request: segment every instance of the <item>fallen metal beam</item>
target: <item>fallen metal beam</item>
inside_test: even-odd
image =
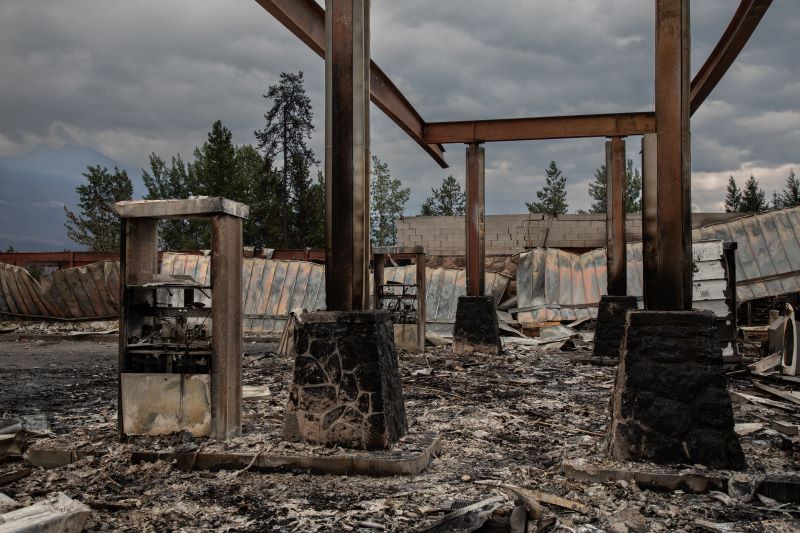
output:
[[[771,4],[773,0],[742,0],[731,21],[711,54],[695,76],[691,83],[691,98],[690,111],[692,115],[698,109],[723,77],[746,44]]]
[[[443,147],[437,144],[428,144],[423,140],[424,120],[382,70],[372,61],[370,67],[370,93],[371,101],[423,148],[442,168],[447,168]],[[255,0],[268,12],[317,54],[325,60],[325,9],[313,0]]]
[[[655,114],[650,112],[543,117],[469,121],[435,122],[425,125],[425,141],[429,143],[461,143],[536,140],[591,137],[615,137],[646,134],[656,132]]]

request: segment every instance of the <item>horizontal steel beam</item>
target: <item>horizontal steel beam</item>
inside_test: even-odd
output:
[[[443,168],[449,167],[444,158],[444,148],[438,144],[425,142],[423,136],[425,122],[418,113],[389,78],[375,63],[371,61],[370,78],[370,100],[414,140]],[[259,4],[317,54],[324,59],[325,55],[325,9],[313,0],[256,0]]]
[[[639,135],[655,132],[655,114],[651,112],[587,115],[488,120],[443,122],[428,123],[425,128],[425,141],[429,143],[462,143],[534,140],[591,137],[619,137],[631,135]]]
[[[695,76],[691,83],[691,95],[690,110],[692,114],[698,109],[726,73],[753,33],[771,4],[773,0],[742,0],[733,17],[718,43],[706,61]]]

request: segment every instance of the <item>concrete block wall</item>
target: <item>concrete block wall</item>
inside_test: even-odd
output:
[[[487,215],[485,227],[486,255],[512,255],[534,247],[555,247],[565,249],[591,249],[605,246],[606,232],[606,217],[602,214],[574,214],[555,217],[538,214],[520,214],[516,215]],[[428,255],[465,255],[465,233],[464,218],[460,216],[444,217],[432,217],[417,216],[405,218],[397,223],[398,245],[422,245]],[[634,241],[641,240],[641,219],[639,214],[628,214],[626,222],[627,240]]]

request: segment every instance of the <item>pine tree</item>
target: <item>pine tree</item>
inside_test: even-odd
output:
[[[777,192],[773,190],[772,197],[772,202],[770,206],[771,209],[783,209],[782,200],[780,196]]]
[[[295,188],[299,186],[310,186],[312,180],[297,180],[297,173],[304,169],[308,170],[319,163],[307,144],[314,130],[310,100],[303,85],[303,71],[296,73],[282,73],[278,84],[270,86],[264,97],[273,103],[264,117],[266,122],[264,129],[255,132],[259,148],[270,167],[281,157],[281,188],[272,187],[274,193],[280,195],[275,204],[280,211],[266,214],[280,221],[281,229],[279,242],[271,243],[275,246],[284,246],[291,241],[290,234],[293,219],[297,211],[296,200],[307,196],[308,191]]]
[[[238,201],[245,201],[247,186],[237,173],[236,149],[232,142],[232,133],[227,127],[223,126],[221,121],[217,120],[213,125],[204,144],[194,150],[194,161],[188,165],[188,183],[192,194],[206,196],[219,196]]]
[[[388,165],[372,155],[372,171],[370,187],[370,219],[371,241],[374,246],[388,246],[395,245],[397,240],[396,222],[403,214],[405,205],[410,197],[410,188],[403,188],[400,180],[392,178]]]
[[[783,192],[779,195],[781,208],[786,208],[800,205],[800,179],[797,178],[793,169],[790,169]]]
[[[625,209],[627,213],[635,213],[641,211],[641,194],[642,182],[639,170],[633,167],[633,160],[627,159],[626,169]],[[606,165],[603,165],[595,170],[594,181],[589,184],[589,194],[593,201],[592,205],[589,212],[594,213],[607,213],[607,174]]]
[[[536,193],[539,201],[531,203],[525,202],[530,213],[541,213],[553,216],[566,213],[568,206],[566,199],[567,195],[566,188],[566,178],[560,170],[555,161],[551,161],[549,166],[546,170],[546,183],[544,188]]]
[[[638,168],[633,168],[633,159],[628,159],[626,167],[625,213],[636,213],[641,212],[642,208],[641,201],[642,179]]]
[[[65,207],[67,236],[75,243],[87,247],[89,251],[119,251],[120,221],[114,210],[114,202],[131,200],[133,192],[132,183],[126,172],[115,167],[113,175],[106,168],[98,166],[87,166],[87,172],[81,174],[86,178],[88,183],[77,187],[79,215]]]
[[[425,200],[421,209],[421,215],[426,216],[449,216],[464,215],[466,199],[465,195],[459,183],[454,176],[450,175],[443,179],[440,189],[431,188],[432,195]]]
[[[742,194],[740,212],[747,213],[758,213],[767,209],[767,205],[765,192],[759,187],[758,183],[752,175],[746,182]]]
[[[742,192],[737,185],[734,177],[730,175],[726,191],[725,206],[725,212],[740,212],[742,201]]]
[[[142,169],[142,179],[148,192],[143,199],[184,199],[189,197],[191,193],[189,186],[186,166],[179,155],[172,157],[170,166],[167,165],[163,159],[153,152],[150,156],[150,172]],[[159,242],[162,250],[188,250],[202,247],[202,228],[199,223],[186,220],[161,220],[159,224]]]
[[[256,221],[256,232],[253,236],[253,245],[261,247],[284,247],[283,232],[283,224],[279,217],[287,200],[284,200],[285,188],[282,182],[282,173],[274,169],[269,164],[265,163],[259,180],[254,185],[254,198],[251,204],[250,214],[249,218]]]
[[[290,238],[286,246],[292,248],[319,248],[324,246],[324,230],[325,226],[324,213],[324,179],[319,172],[317,183],[312,183],[307,159],[298,156],[297,160],[293,161],[290,166],[291,170],[289,177],[290,189],[293,193],[292,201],[293,209],[293,217],[290,227]]]
[[[264,159],[254,146],[247,144],[235,147],[236,178],[235,179],[242,191],[242,195],[238,200],[249,205],[251,210],[251,215],[243,221],[243,242],[245,246],[260,246],[264,244],[264,225],[270,222],[252,215],[256,210],[256,204],[259,198],[258,191],[261,183],[265,178],[266,171]]]

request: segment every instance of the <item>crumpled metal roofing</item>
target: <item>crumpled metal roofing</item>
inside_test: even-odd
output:
[[[800,206],[738,218],[727,222],[709,225],[693,231],[693,239],[718,239],[737,242],[736,259],[737,297],[741,302],[771,296],[775,296],[800,291],[800,229]]]
[[[245,258],[243,262],[243,273],[244,331],[248,333],[282,332],[291,310],[301,308],[310,311],[325,308],[325,282],[323,265],[304,261]],[[452,332],[458,297],[466,294],[466,275],[464,270],[439,268],[426,268],[426,323],[430,330],[445,334]],[[176,253],[163,253],[161,273],[176,275],[189,275],[205,285],[210,282],[209,257]],[[486,273],[486,294],[491,294],[498,303],[508,285],[510,277],[497,273]],[[415,283],[416,266],[386,267],[383,275],[387,281]],[[209,303],[208,298],[196,291],[195,300]],[[181,298],[182,294],[176,293],[172,298]]]
[[[455,320],[458,297],[466,295],[466,271],[462,269],[431,268],[426,269],[426,330],[445,335],[451,334]],[[498,304],[508,286],[511,278],[503,274],[492,272],[485,272],[485,289],[484,294],[493,296]],[[414,265],[400,267],[386,267],[384,271],[384,280],[405,283],[416,283],[416,269]]]
[[[51,273],[41,275],[38,282],[24,268],[0,263],[0,315],[11,319],[20,318],[55,320],[75,320],[115,318],[118,314],[117,304],[119,292],[119,264],[115,261],[107,261],[74,268],[57,270]]]
[[[119,265],[115,260],[76,268],[62,269],[42,277],[38,284],[24,268],[0,263],[0,314],[10,318],[63,319],[74,320],[118,317]],[[259,258],[244,258],[243,263],[242,294],[243,302],[243,330],[248,333],[282,332],[291,309],[317,310],[325,308],[325,289],[324,266],[316,263],[293,260],[278,260]],[[428,267],[426,271],[426,306],[428,327],[434,331],[446,334],[452,331],[458,297],[466,293],[465,270]],[[203,255],[166,252],[162,255],[161,274],[187,275],[204,284],[210,284],[210,257]],[[486,294],[492,295],[498,303],[511,280],[508,276],[492,272],[486,274]],[[385,268],[386,280],[413,282],[417,271],[413,266]],[[169,292],[165,289],[159,292],[159,301],[169,301],[174,305],[181,305],[182,291]],[[209,294],[195,289],[195,301],[210,304]]]
[[[601,296],[607,294],[606,282],[607,276],[606,252],[604,248],[592,250],[583,254],[575,254],[556,249],[545,249],[539,248],[521,254],[517,272],[517,309],[517,320],[523,323],[572,320],[588,317],[596,318],[597,306]],[[716,240],[695,242],[692,249],[695,268],[693,275],[694,295],[694,308],[711,310],[718,316],[729,316],[731,312],[726,301],[727,278],[724,264],[723,241]],[[627,244],[627,293],[637,297],[641,308],[643,291],[642,243]]]
[[[324,267],[315,263],[292,260],[277,260],[258,258],[244,258],[243,263],[242,288],[243,308],[243,330],[248,333],[282,332],[291,310],[299,308],[310,311],[325,308]],[[176,275],[189,275],[203,284],[210,284],[210,257],[167,252],[163,254],[160,273]],[[210,304],[207,296],[195,290],[195,300]],[[177,299],[183,296],[177,293],[172,297]]]

